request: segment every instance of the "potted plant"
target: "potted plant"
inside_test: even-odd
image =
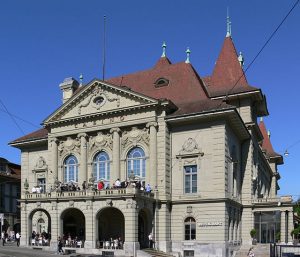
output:
[[[278,231],[275,236],[275,239],[277,243],[279,243],[281,238],[281,233]]]
[[[256,245],[257,242],[256,237],[257,232],[256,229],[253,228],[252,230],[251,228],[250,235],[252,239],[252,244],[255,245]]]
[[[291,231],[291,235],[293,239],[293,244],[296,245],[299,243],[299,239],[300,227],[296,228]]]

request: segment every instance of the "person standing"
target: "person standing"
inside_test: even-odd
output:
[[[253,247],[250,247],[250,248],[247,255],[249,257],[255,257],[255,255],[253,251]]]
[[[17,232],[16,235],[17,246],[19,247],[20,243],[20,238],[21,236],[19,232]]]
[[[149,248],[153,248],[153,235],[151,232],[148,236],[149,242]]]
[[[63,254],[64,253],[62,247],[63,245],[61,237],[58,237],[58,250],[57,248],[58,254],[62,253]]]
[[[3,230],[1,234],[2,243],[3,247],[5,244],[5,234]]]

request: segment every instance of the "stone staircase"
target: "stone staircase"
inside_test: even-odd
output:
[[[253,245],[253,251],[255,255],[255,257],[270,257],[270,245],[268,244],[256,244],[258,245]],[[247,257],[248,252],[250,247],[252,247],[249,245],[242,245],[240,249],[236,252],[235,257]]]
[[[173,255],[168,254],[164,252],[153,249],[147,248],[148,249],[144,249],[142,250],[150,256],[155,257],[173,257]]]

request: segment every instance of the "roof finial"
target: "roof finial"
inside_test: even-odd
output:
[[[239,52],[238,60],[242,68],[244,65],[244,58],[242,52]]]
[[[80,81],[80,86],[84,85],[83,84],[83,77],[82,72],[79,77]]]
[[[187,55],[185,63],[190,63],[190,54],[191,52],[188,46],[186,52]]]
[[[229,15],[229,7],[227,7],[227,30],[226,37],[231,37],[231,23]]]
[[[263,122],[263,117],[260,117],[260,122]]]
[[[165,40],[162,45],[163,50],[162,53],[161,57],[166,57],[166,46],[167,46],[165,42]]]

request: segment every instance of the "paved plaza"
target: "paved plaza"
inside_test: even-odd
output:
[[[42,256],[44,257],[48,257],[59,256],[53,251],[46,251],[38,249],[34,249],[21,247],[17,247],[16,243],[11,243],[13,244],[7,244],[3,247],[1,243],[0,250],[0,257],[38,257]],[[65,255],[63,256],[77,257],[100,256],[102,255],[92,255],[90,254],[86,255],[76,254],[73,254],[69,255]]]

